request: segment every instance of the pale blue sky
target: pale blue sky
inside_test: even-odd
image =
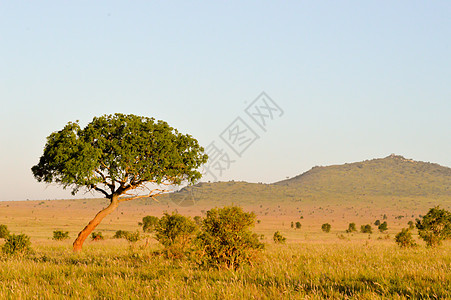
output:
[[[95,116],[114,112],[130,113],[163,119],[182,132],[193,134],[205,147],[213,140],[220,142],[219,135],[237,116],[246,117],[244,110],[263,90],[284,110],[284,115],[270,123],[266,134],[247,119],[261,137],[233,164],[220,180],[244,180],[252,182],[272,182],[304,172],[316,165],[338,164],[386,156],[395,153],[414,159],[451,166],[451,2],[447,1],[221,1],[186,2],[113,1],[0,1],[0,141],[0,200],[71,198],[68,191],[35,182],[29,168],[39,160],[47,135],[78,119],[84,125]]]

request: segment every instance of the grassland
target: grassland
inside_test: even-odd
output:
[[[253,231],[263,235],[266,248],[254,264],[235,271],[228,270],[204,269],[189,261],[173,261],[156,254],[160,247],[152,238],[150,245],[144,247],[144,240],[134,245],[122,240],[110,239],[116,230],[139,230],[138,221],[145,215],[161,216],[162,212],[176,210],[180,213],[191,216],[202,215],[211,207],[219,206],[217,202],[210,203],[202,201],[193,206],[181,207],[165,198],[159,203],[142,200],[127,202],[105,220],[98,228],[108,238],[103,241],[87,241],[81,254],[71,253],[71,241],[56,242],[51,239],[53,230],[68,230],[72,239],[106,202],[102,199],[0,202],[0,224],[6,224],[13,233],[25,233],[31,236],[34,253],[26,256],[12,257],[0,255],[0,299],[61,299],[69,297],[82,299],[138,299],[149,298],[172,299],[215,299],[219,298],[236,299],[384,299],[388,298],[399,299],[421,298],[442,299],[451,298],[451,241],[436,249],[429,249],[419,240],[420,247],[413,249],[399,249],[393,239],[395,233],[420,214],[426,214],[428,205],[444,203],[430,203],[414,199],[421,202],[423,208],[393,206],[386,208],[365,203],[344,205],[317,202],[253,203],[243,205],[246,211],[255,211],[259,221]],[[390,230],[386,234],[376,233],[371,235],[359,233],[349,234],[344,233],[348,223],[371,224],[377,219],[382,219],[385,213]],[[287,238],[287,245],[275,245],[270,238],[277,229]],[[332,223],[332,232],[322,233],[320,227],[323,222]],[[291,228],[291,222],[300,221],[303,227],[299,230]]]

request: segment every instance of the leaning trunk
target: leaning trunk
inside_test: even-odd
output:
[[[98,226],[105,216],[106,216],[112,212],[117,208],[119,203],[118,198],[118,196],[113,196],[110,205],[98,213],[79,234],[76,240],[74,241],[73,246],[73,250],[74,252],[78,252],[82,250],[82,246],[87,237],[89,236],[94,229]]]

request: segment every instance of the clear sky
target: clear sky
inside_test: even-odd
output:
[[[253,182],[273,182],[297,175],[316,165],[329,165],[382,157],[395,153],[409,158],[451,166],[451,1],[121,1],[0,1],[0,200],[12,200],[70,198],[70,193],[59,187],[36,183],[29,169],[37,163],[49,134],[60,129],[69,121],[79,120],[83,126],[95,116],[117,112],[138,114],[164,120],[182,132],[192,134],[205,148],[213,141],[234,161],[218,180],[243,180]],[[219,137],[238,116],[259,136],[239,157]],[[245,109],[263,90],[284,111],[267,122],[266,133],[245,113]],[[77,197],[91,197],[82,193]]]

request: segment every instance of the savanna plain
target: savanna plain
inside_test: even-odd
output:
[[[428,209],[439,202],[449,209],[449,198],[430,200],[417,198],[370,197],[363,202],[328,199],[323,201],[282,199],[276,202],[247,199],[243,201],[202,200],[182,205],[177,199],[162,197],[158,203],[146,198],[125,203],[103,220],[96,230],[101,232],[106,239],[98,241],[87,240],[81,253],[72,253],[72,243],[78,233],[108,201],[104,199],[91,199],[0,202],[0,224],[5,224],[12,233],[25,233],[31,237],[32,252],[24,255],[0,255],[0,299],[63,299],[67,298],[88,299],[285,299],[451,299],[451,244],[449,240],[434,248],[427,247],[414,230],[413,235],[418,247],[403,249],[395,243],[394,236],[411,221],[427,213]],[[202,266],[189,259],[168,258],[161,254],[162,247],[151,234],[142,233],[142,228],[138,223],[147,215],[161,217],[163,213],[175,211],[189,217],[204,217],[208,209],[238,204],[245,211],[256,213],[256,222],[252,229],[266,246],[249,264],[236,269]],[[143,238],[136,242],[112,238],[117,230],[139,231]],[[369,224],[373,227],[373,234],[357,232],[347,233],[346,229],[352,221],[358,226]],[[69,231],[70,240],[54,241],[51,234],[56,230]],[[387,222],[388,230],[382,234],[373,223],[378,220]],[[286,239],[286,243],[275,243],[272,236],[278,230]],[[327,222],[332,225],[330,232],[322,232],[321,225]],[[296,222],[302,225],[296,229]]]

